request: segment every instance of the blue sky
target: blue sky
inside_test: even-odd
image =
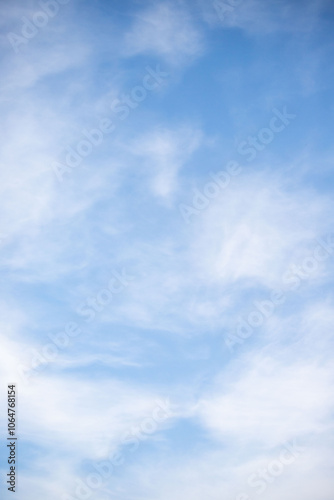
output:
[[[257,499],[332,500],[333,472],[330,458],[333,450],[333,289],[334,265],[332,137],[333,97],[333,5],[329,0],[303,1],[133,1],[15,1],[1,4],[1,210],[0,244],[2,277],[0,374],[2,385],[0,424],[6,438],[6,385],[17,382],[19,454],[17,499],[22,500],[116,499],[121,500],[252,500]],[[4,445],[0,451],[3,498],[12,498],[6,487],[7,457]]]

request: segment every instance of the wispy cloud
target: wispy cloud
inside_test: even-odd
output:
[[[155,195],[164,199],[170,198],[178,189],[178,175],[179,171],[189,159],[194,151],[199,147],[201,139],[201,131],[186,126],[175,130],[171,130],[163,129],[149,133],[136,139],[132,149],[133,154],[137,156],[142,157],[150,180],[150,188]]]
[[[168,2],[161,2],[137,13],[137,18],[132,28],[125,36],[125,45],[124,54],[128,56],[143,55],[156,55],[161,57],[171,64],[178,65],[191,62],[203,53],[204,45],[203,38],[198,28],[196,28],[189,15],[185,9]]]
[[[3,388],[11,381],[18,383],[19,475],[19,500],[79,499],[75,489],[97,469],[93,466],[121,450],[128,435],[148,428],[138,448],[94,493],[96,500],[117,499],[255,499],[258,491],[248,480],[262,470],[269,472],[265,495],[270,499],[329,500],[333,490],[331,457],[333,417],[332,382],[333,319],[333,234],[331,110],[333,106],[330,90],[332,34],[329,1],[310,4],[268,1],[226,2],[232,7],[221,20],[212,2],[82,2],[57,2],[60,11],[15,51],[6,34],[22,32],[22,17],[34,21],[43,1],[0,4],[2,13],[0,130],[2,138],[0,184],[1,203],[0,250],[2,276],[0,376]],[[286,300],[272,310],[236,350],[228,350],[225,341],[275,289],[285,294]],[[280,467],[282,452],[295,441],[306,450],[273,481],[272,467]],[[158,401],[171,400],[173,415],[152,433],[148,429]],[[77,166],[60,183],[52,167],[83,151]],[[195,203],[200,207],[187,225],[180,213],[179,205]],[[291,117],[291,123],[279,132],[275,110]],[[130,275],[129,286],[115,287],[115,271]],[[319,241],[329,248],[326,259],[316,251]],[[21,376],[25,366],[34,368],[26,385]],[[114,133],[99,135],[107,120]],[[77,336],[63,335],[75,325],[81,330]],[[0,425],[6,430],[6,411],[0,411]],[[7,460],[0,465],[2,479],[7,471]],[[45,364],[40,356],[48,352],[50,358]],[[241,167],[236,176],[231,161]]]

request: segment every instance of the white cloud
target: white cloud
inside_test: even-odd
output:
[[[304,438],[310,434],[317,434],[324,431],[333,409],[334,401],[328,398],[333,375],[326,367],[319,367],[316,363],[310,364],[298,363],[286,364],[273,358],[255,355],[252,359],[244,360],[246,364],[245,368],[238,378],[234,376],[232,380],[225,376],[221,384],[218,384],[216,394],[211,396],[207,395],[199,404],[198,410],[203,422],[214,434],[218,438],[239,444],[274,447],[294,438]]]
[[[317,243],[316,238],[327,234],[331,229],[330,202],[323,198],[302,190],[289,191],[289,182],[275,177],[268,172],[249,174],[242,172],[221,194],[217,199],[211,202],[209,207],[199,214],[194,222],[193,258],[197,265],[199,271],[226,286],[231,283],[252,281],[253,286],[262,285],[269,287],[282,286],[282,277],[291,264],[300,262]],[[320,264],[318,272],[322,272]]]
[[[124,55],[131,56],[142,54],[151,54],[159,56],[163,58],[169,63],[178,65],[188,63],[203,53],[203,43],[201,34],[195,27],[186,11],[168,2],[159,2],[159,3],[139,13],[133,27],[125,36],[125,48]]]
[[[194,152],[200,145],[202,135],[200,131],[189,127],[185,126],[173,130],[167,129],[163,129],[148,133],[143,136],[138,137],[131,148],[133,154],[143,157],[145,166],[150,179],[150,183],[151,189],[154,195],[163,199],[168,199],[175,193],[178,188],[178,173]]]
[[[252,471],[274,456],[276,448],[296,437],[309,443],[309,455],[296,465],[297,475],[289,472],[267,492],[270,499],[329,500],[332,489],[328,472],[329,448],[327,433],[331,428],[333,371],[328,361],[332,344],[333,316],[330,292],[323,301],[313,299],[321,286],[327,284],[330,276],[321,265],[306,290],[296,298],[302,302],[297,313],[293,304],[277,313],[265,324],[260,335],[249,340],[249,353],[229,362],[224,347],[225,326],[234,326],[246,291],[252,300],[258,290],[278,284],[290,264],[303,261],[317,238],[331,229],[333,218],[326,195],[302,188],[303,178],[293,178],[293,171],[302,169],[299,163],[290,167],[290,181],[268,171],[243,173],[187,227],[174,203],[192,196],[191,190],[181,193],[186,183],[193,186],[211,170],[209,157],[200,167],[193,157],[202,144],[204,133],[194,123],[170,127],[170,100],[145,114],[145,106],[117,129],[116,138],[106,141],[74,171],[68,182],[59,185],[52,170],[53,161],[64,157],[64,149],[82,138],[82,128],[96,127],[100,117],[111,113],[110,105],[133,79],[152,61],[176,71],[202,55],[205,46],[201,31],[183,2],[153,2],[135,13],[135,20],[128,30],[123,19],[133,18],[134,10],[118,12],[113,7],[95,15],[95,5],[76,12],[77,3],[69,3],[69,13],[51,23],[15,55],[5,39],[4,69],[1,84],[2,143],[0,185],[3,219],[0,227],[1,249],[7,282],[2,284],[6,295],[13,297],[1,309],[0,379],[3,385],[13,380],[19,383],[18,415],[21,444],[20,487],[24,499],[59,499],[65,491],[72,493],[75,475],[81,474],[91,459],[102,459],[118,447],[123,435],[151,413],[159,396],[167,394],[178,402],[174,428],[150,439],[133,462],[129,462],[95,498],[103,500],[112,494],[120,498],[171,499],[234,498]],[[299,7],[285,4],[276,17],[264,2],[241,3],[224,25],[254,33],[290,30]],[[77,321],[85,332],[25,386],[18,379],[18,365],[31,363],[31,348],[41,349],[50,342],[49,333],[60,333],[69,319]],[[108,281],[113,270],[124,266],[136,279],[98,313],[94,322],[87,326],[75,310],[88,297],[96,298]],[[19,17],[33,12],[30,6],[5,6],[8,29],[14,29]],[[305,17],[297,21],[299,32],[310,30],[319,4],[304,9]],[[189,451],[179,427],[189,422],[189,438],[195,445]],[[139,73],[128,57],[140,56],[143,63]],[[173,382],[168,381],[169,370],[175,370]],[[2,429],[6,425],[4,413],[0,417]],[[209,62],[215,66],[217,52]],[[161,352],[164,365],[158,366]]]
[[[265,450],[256,458],[249,456],[242,461],[242,450],[232,450],[228,447],[218,451],[208,450],[200,444],[196,450],[188,453],[178,454],[175,450],[172,459],[162,451],[160,461],[154,460],[154,455],[146,454],[144,462],[134,464],[128,468],[126,476],[127,480],[124,488],[125,477],[115,478],[108,489],[109,494],[116,493],[118,498],[140,498],[166,500],[173,498],[177,500],[189,499],[194,500],[203,500],[203,498],[241,500],[239,495],[244,494],[248,495],[250,499],[258,497],[257,489],[251,488],[247,481],[250,475],[267,468],[270,462],[277,459],[284,444],[273,452]],[[289,500],[312,500],[315,496],[322,500],[330,500],[333,486],[333,480],[331,476],[332,468],[327,466],[330,462],[330,453],[324,447],[323,443],[319,440],[308,448],[290,465],[286,466],[279,477],[269,476],[271,482],[267,483],[266,491],[261,495],[265,500],[285,498]]]

